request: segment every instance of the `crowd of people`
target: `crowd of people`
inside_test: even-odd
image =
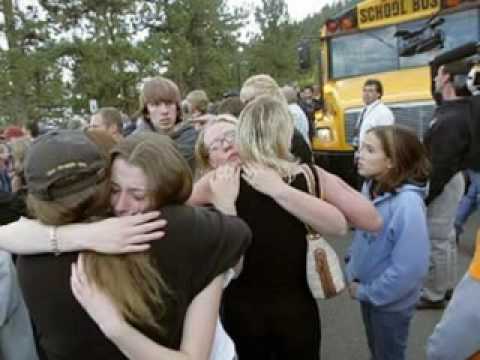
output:
[[[355,233],[347,255],[345,274],[351,298],[359,302],[371,357],[376,360],[404,359],[411,319],[427,292],[424,282],[430,270],[434,250],[428,209],[424,199],[431,195],[427,190],[435,165],[425,146],[411,130],[394,125],[393,113],[380,101],[383,90],[379,81],[368,81],[363,88],[366,106],[357,123],[357,170],[364,183],[360,193],[335,175],[314,164],[310,142],[313,129],[313,113],[321,103],[317,89],[306,87],[301,94],[291,86],[280,87],[272,77],[262,74],[247,79],[238,94],[230,94],[217,105],[215,115],[205,90],[193,90],[183,99],[179,87],[172,80],[158,76],[146,81],[140,93],[138,119],[128,122],[116,108],[104,107],[91,116],[87,130],[51,130],[33,140],[26,136],[14,141],[7,139],[0,149],[4,202],[0,240],[0,268],[5,269],[0,282],[2,297],[0,324],[0,355],[7,360],[64,359],[163,359],[260,360],[319,359],[321,343],[321,303],[311,294],[306,276],[307,227],[325,236],[344,235],[351,226]],[[455,359],[442,350],[444,336],[458,336],[458,321],[450,306],[428,343],[428,359]],[[467,290],[480,278],[480,257],[460,284]],[[305,168],[311,171],[323,197],[310,194]],[[471,341],[461,353],[469,356],[480,350],[479,341]],[[467,297],[460,290],[449,303],[454,308],[462,305]],[[375,122],[367,119],[382,109]]]

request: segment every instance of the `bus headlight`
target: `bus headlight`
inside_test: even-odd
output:
[[[317,128],[317,136],[320,141],[325,142],[331,142],[333,139],[332,133],[331,129],[327,128]]]

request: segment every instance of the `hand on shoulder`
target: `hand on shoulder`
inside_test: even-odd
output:
[[[211,191],[211,203],[219,210],[225,213],[233,215],[236,215],[235,202],[239,194],[240,178],[240,168],[226,164],[217,168],[209,178],[209,183]]]
[[[242,168],[244,172],[243,171],[242,177],[246,182],[256,190],[270,197],[275,198],[282,193],[287,185],[276,171],[264,165],[252,163],[247,163],[249,164],[244,164]]]

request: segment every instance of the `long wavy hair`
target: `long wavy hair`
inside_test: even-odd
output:
[[[88,276],[103,290],[111,297],[124,317],[132,323],[155,330],[162,334],[166,332],[161,323],[167,311],[167,297],[173,295],[158,271],[158,267],[151,252],[138,253],[114,256],[90,253],[85,257],[85,268]],[[147,178],[148,196],[151,209],[156,209],[167,204],[184,204],[192,192],[192,177],[190,169],[187,163],[176,148],[172,140],[167,136],[148,132],[130,136],[115,147],[111,153],[111,161],[120,158],[143,171]]]

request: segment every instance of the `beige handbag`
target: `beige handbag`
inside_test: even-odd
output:
[[[312,228],[309,225],[305,224],[307,231],[306,239],[307,241],[307,256],[306,267],[307,281],[312,294],[315,299],[325,299],[333,297],[341,293],[345,287],[345,282],[343,273],[338,256],[335,251],[326,240]],[[306,179],[309,193],[317,198],[320,191],[320,199],[324,200],[325,194],[325,187],[322,183],[322,178],[313,167],[303,164],[301,167]]]

